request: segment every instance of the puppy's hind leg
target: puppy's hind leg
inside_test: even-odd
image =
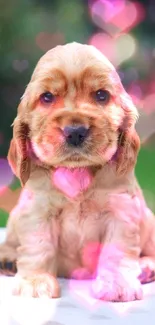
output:
[[[140,282],[143,284],[149,283],[155,281],[155,258],[151,257],[143,256],[145,257],[141,257],[140,260],[141,273],[139,277]]]
[[[145,243],[144,242],[144,247],[142,251],[142,256],[139,261],[140,262],[140,266],[142,271],[140,276],[139,279],[144,285],[144,283],[148,283],[154,281],[155,281],[155,217],[149,209],[147,209],[147,216],[146,220],[145,229],[147,229],[147,239]]]
[[[11,213],[8,220],[6,232],[6,238],[4,242],[5,243],[0,244],[0,274],[9,275],[14,275],[16,272],[16,265],[17,253],[18,241],[16,233],[14,228],[14,215],[15,214]]]

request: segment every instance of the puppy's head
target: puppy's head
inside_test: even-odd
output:
[[[110,162],[115,166],[115,169],[118,174],[126,173],[135,165],[137,154],[139,147],[139,139],[134,128],[136,120],[138,116],[137,111],[130,98],[125,91],[123,87],[116,71],[112,65],[98,50],[91,46],[72,43],[52,49],[43,56],[38,63],[19,106],[17,116],[14,122],[14,133],[10,148],[8,157],[11,165],[14,171],[24,185],[29,176],[31,160],[34,158],[35,162],[44,165],[48,168],[56,168],[63,167],[72,169],[83,168],[101,167]]]

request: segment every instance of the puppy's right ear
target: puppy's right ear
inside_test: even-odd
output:
[[[29,156],[27,142],[28,144],[28,134],[29,130],[28,129],[28,125],[22,121],[22,117],[20,113],[19,113],[13,123],[13,138],[11,141],[8,153],[8,161],[15,175],[20,179],[22,187],[26,183],[29,177],[30,173],[30,160]]]

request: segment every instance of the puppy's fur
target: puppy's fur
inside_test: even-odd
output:
[[[135,130],[135,124],[138,117],[137,109],[123,87],[117,73],[111,63],[99,52],[91,46],[72,43],[52,49],[43,56],[38,63],[19,106],[17,115],[13,124],[13,138],[11,142],[8,157],[9,162],[14,172],[21,181],[23,188],[17,205],[12,212],[8,221],[6,242],[0,247],[0,259],[17,260],[17,282],[15,290],[17,294],[26,294],[37,297],[43,294],[53,297],[59,296],[60,292],[56,277],[59,276],[81,278],[93,277],[92,288],[92,294],[97,298],[110,301],[128,301],[142,298],[142,291],[141,284],[138,278],[141,272],[141,263],[143,268],[155,269],[155,224],[154,217],[146,205],[134,174],[134,169],[140,144],[139,138]],[[88,189],[82,192],[74,199],[69,198],[54,186],[52,177],[55,169],[60,166],[70,168],[84,167],[91,172],[93,179]],[[83,125],[89,129],[89,135],[80,149],[67,146],[63,133],[64,127],[69,125]],[[107,90],[110,95],[108,101],[104,103],[96,101],[95,92],[100,89]],[[48,91],[55,95],[54,103],[49,104],[43,103],[40,98],[41,94]]]

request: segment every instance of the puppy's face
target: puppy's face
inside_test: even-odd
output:
[[[46,53],[38,63],[19,107],[18,115],[15,121],[15,126],[19,121],[28,128],[27,135],[30,142],[32,150],[37,158],[42,162],[48,166],[63,166],[72,167],[101,166],[110,161],[117,151],[120,134],[122,129],[128,129],[134,125],[137,117],[137,111],[127,94],[126,94],[120,81],[119,77],[111,63],[99,52],[91,46],[73,43],[64,46],[60,46]]]

